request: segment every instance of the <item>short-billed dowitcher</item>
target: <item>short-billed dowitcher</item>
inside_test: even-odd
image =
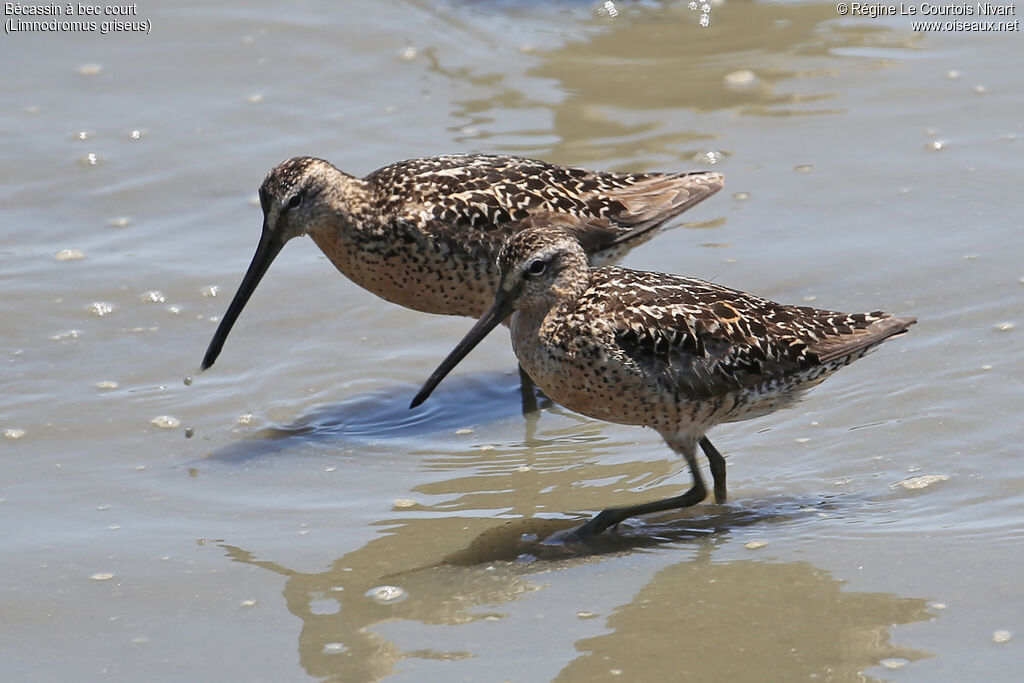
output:
[[[518,226],[517,221],[540,211],[588,219],[570,223],[594,266],[614,261],[655,234],[657,228],[723,187],[723,176],[714,172],[653,173],[596,172],[517,157],[482,155],[453,155],[403,161],[382,168],[361,179],[348,175],[322,159],[296,156],[271,170],[260,187],[259,196],[264,218],[261,240],[249,267],[202,360],[203,370],[214,364],[235,321],[267,269],[288,240],[308,234],[339,271],[364,288],[393,303],[424,312],[478,317],[486,310],[499,281],[495,258],[504,239]]]
[[[782,304],[704,281],[675,275],[630,270],[612,266],[592,268],[574,236],[535,217],[523,222],[530,225],[509,238],[499,254],[500,283],[489,309],[426,382],[411,404],[413,408],[423,402],[444,377],[486,334],[509,315],[513,347],[520,364],[546,395],[570,409],[604,421],[653,427],[688,462],[694,486],[680,496],[635,506],[606,509],[573,532],[583,539],[636,515],[695,505],[707,496],[695,455],[699,443],[710,461],[716,503],[726,499],[725,461],[704,434],[714,425],[763,415],[795,402],[801,394],[887,339],[904,332],[917,321],[880,312],[850,314]]]

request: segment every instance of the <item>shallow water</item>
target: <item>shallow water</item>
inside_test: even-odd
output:
[[[1021,582],[1024,469],[1019,424],[1024,402],[1024,252],[1019,187],[1024,101],[1016,68],[1024,54],[1020,33],[913,32],[909,17],[840,17],[828,3],[715,3],[707,30],[685,3],[465,3],[307,3],[291,10],[265,3],[138,3],[151,34],[15,33],[0,40],[6,79],[0,106],[0,198],[6,239],[0,247],[4,392],[0,395],[2,551],[0,673],[5,680],[564,680],[1019,680],[1024,674]],[[254,250],[261,222],[254,192],[267,169],[288,156],[311,152],[359,174],[402,158],[457,151],[511,152],[605,169],[719,169],[727,188],[686,215],[684,224],[631,253],[625,265],[702,277],[784,301],[847,310],[887,310],[921,320],[908,334],[828,380],[795,409],[711,432],[729,462],[731,501],[632,523],[584,548],[544,544],[543,539],[602,508],[679,494],[689,476],[655,432],[593,421],[552,405],[524,419],[510,346],[500,329],[467,359],[420,411],[406,410],[415,389],[472,323],[416,313],[385,304],[339,276],[308,239],[288,245],[243,313],[214,369],[196,374],[201,355]]]

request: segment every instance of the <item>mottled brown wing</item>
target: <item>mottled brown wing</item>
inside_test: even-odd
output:
[[[887,338],[906,329],[914,319],[897,319],[883,313],[851,314],[783,305],[752,295],[691,278],[610,268],[602,270],[602,284],[588,293],[588,305],[594,313],[611,310],[610,321],[626,362],[634,363],[669,388],[675,387],[699,398],[743,389],[775,379],[793,378],[826,365],[838,367]]]

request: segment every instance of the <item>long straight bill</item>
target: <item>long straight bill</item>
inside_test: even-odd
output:
[[[202,371],[213,365],[220,353],[228,335],[239,315],[267,270],[285,244],[264,225],[261,239],[248,269],[227,311],[221,320],[207,349],[201,365]]]
[[[467,334],[431,375],[411,402],[410,409],[417,407],[426,400],[437,386],[456,365],[485,338],[487,334],[508,317],[512,310],[511,300],[500,290],[497,297],[489,310],[478,320]]]

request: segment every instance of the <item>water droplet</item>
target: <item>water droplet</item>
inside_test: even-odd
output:
[[[1010,322],[1001,322],[995,326],[995,329],[999,331],[1009,331],[1015,328],[1014,323]]]
[[[409,508],[413,507],[417,505],[417,501],[411,498],[402,498],[394,500],[393,505],[396,508]]]
[[[406,61],[411,61],[415,59],[418,55],[417,51],[413,46],[408,46],[403,50],[401,54],[401,58]]]
[[[945,147],[945,143],[940,140],[933,140],[926,145],[926,148],[930,150],[937,151],[942,149]]]
[[[581,619],[590,619],[597,618],[599,615],[596,613],[588,611],[579,611],[576,616]]]
[[[98,572],[100,573],[95,573],[89,577],[91,580],[98,581],[103,581],[108,580],[114,577],[114,574],[105,572]]]
[[[245,607],[252,607],[258,604],[258,600],[254,599],[243,600],[240,604],[240,606]]]
[[[955,70],[950,70],[945,73],[947,79],[952,80],[956,80],[960,78],[960,73]]]
[[[94,386],[99,389],[106,390],[116,389],[120,385],[115,381],[106,380],[102,381],[96,382]]]
[[[401,587],[390,585],[383,585],[370,589],[366,594],[368,597],[381,604],[390,604],[402,601],[408,597],[406,591]]]
[[[16,428],[8,428],[3,431],[3,436],[5,439],[14,440],[23,438],[26,434],[26,431],[24,429]]]
[[[342,643],[338,642],[331,642],[325,644],[323,648],[323,654],[336,654],[345,652],[349,649]]]
[[[753,550],[759,549],[764,547],[768,544],[762,540],[753,540],[744,544],[744,547],[748,549]]]
[[[993,633],[992,639],[994,643],[1000,644],[1008,642],[1012,639],[1012,633],[1007,630],[998,630]]]
[[[193,382],[193,378],[190,376],[186,376],[183,380],[184,385],[187,386],[191,386]]]
[[[460,428],[455,431],[456,436],[457,435],[461,435],[472,434],[475,430],[471,428]]]
[[[191,427],[186,427],[184,433],[186,438],[189,439],[193,437],[194,435],[194,429]]]

